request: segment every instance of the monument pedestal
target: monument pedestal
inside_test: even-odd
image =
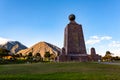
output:
[[[62,62],[70,61],[81,62],[85,62],[89,61],[89,59],[88,55],[79,55],[75,56],[69,55],[60,55],[59,57],[59,61]]]

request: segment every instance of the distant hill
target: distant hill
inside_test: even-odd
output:
[[[49,50],[50,54],[55,54],[57,56],[61,51],[61,49],[56,46],[46,42],[40,42],[27,49],[22,50],[17,53],[18,54],[22,53],[22,55],[26,55],[31,52],[32,52],[34,56],[36,53],[40,53],[43,58],[46,51],[47,53]]]
[[[26,49],[27,47],[19,42],[17,41],[8,41],[5,43],[0,45],[0,48],[3,48],[8,50],[12,53],[10,54],[14,54],[23,49]]]

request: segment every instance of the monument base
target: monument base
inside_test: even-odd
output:
[[[77,62],[85,62],[89,61],[89,58],[87,54],[78,54],[74,55],[76,54],[72,54],[70,55],[60,55],[59,58],[59,62],[74,61]]]

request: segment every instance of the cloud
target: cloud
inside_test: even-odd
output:
[[[111,40],[113,38],[109,36],[104,36],[100,38],[102,39],[100,40]]]
[[[5,44],[7,42],[12,40],[10,39],[8,39],[0,37],[0,44]]]
[[[118,47],[117,49],[113,49],[109,51],[114,54],[112,55],[114,56],[120,56],[120,49]]]
[[[108,45],[110,47],[120,47],[120,41],[111,41],[113,42]]]
[[[100,42],[100,40],[92,39],[88,40],[87,39],[86,44],[95,44]]]
[[[89,38],[90,39],[86,41],[86,44],[90,45],[94,44],[99,43],[104,40],[111,40],[113,38],[109,36],[100,36],[102,37],[98,36],[92,36]]]
[[[88,40],[86,40],[86,43],[87,47],[93,47],[94,46],[96,50],[97,53],[103,56],[104,56],[106,51],[111,51],[109,52],[113,53],[113,56],[120,56],[120,41],[115,41],[111,38],[113,37],[107,36],[91,36],[91,38],[90,36]],[[108,42],[103,42],[106,41]],[[101,44],[98,44],[99,43]],[[94,45],[95,44],[97,45]]]

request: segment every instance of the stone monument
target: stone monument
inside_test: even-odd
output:
[[[101,60],[101,56],[97,54],[96,53],[95,48],[92,47],[91,49],[91,53],[90,58],[91,56],[91,61],[96,61]]]
[[[62,49],[62,53],[59,57],[59,61],[78,61],[83,62],[84,61],[88,61],[88,56],[86,50],[84,38],[82,27],[82,25],[76,23],[75,20],[75,15],[73,14],[72,13],[69,17],[70,22],[66,27],[64,33],[64,47]]]

